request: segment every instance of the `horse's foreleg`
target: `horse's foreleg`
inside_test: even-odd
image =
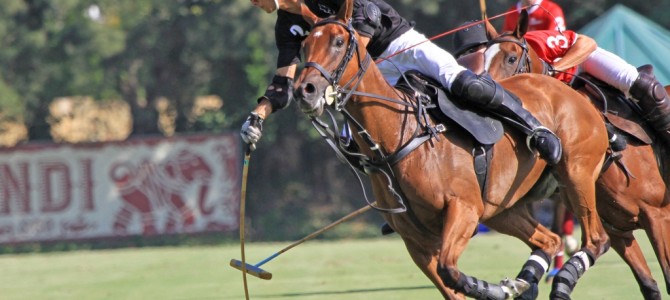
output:
[[[653,208],[646,207],[640,221],[647,234],[656,254],[664,276],[666,287],[666,292],[670,295],[670,212],[670,206],[667,205],[661,208],[651,207]]]
[[[507,299],[518,294],[511,290],[512,282],[510,286],[502,285],[492,284],[460,272],[457,266],[458,259],[466,247],[472,233],[478,224],[479,214],[473,206],[463,199],[457,198],[452,198],[448,202],[444,218],[442,244],[439,256],[439,263],[437,267],[437,272],[445,285],[450,288],[469,297],[477,299],[488,299],[492,300],[501,299]]]
[[[524,281],[530,284],[530,288],[516,299],[536,299],[539,292],[538,289],[538,283],[549,267],[551,260],[560,250],[561,244],[560,237],[536,221],[531,214],[526,205],[517,205],[487,220],[485,224],[498,232],[516,237],[528,245],[533,250],[529,258],[523,266],[516,278]]]
[[[661,295],[657,283],[654,279],[639,245],[636,240],[631,231],[625,232],[615,232],[610,230],[608,231],[610,238],[612,247],[624,261],[628,264],[636,279],[645,300],[661,300]]]
[[[427,250],[433,248],[418,244],[412,240],[403,238],[406,247],[413,261],[441,292],[442,296],[446,299],[464,299],[464,294],[459,294],[455,291],[445,286],[437,272],[438,268],[437,251],[434,254]]]
[[[580,173],[573,169],[573,173],[571,177],[570,184],[560,189],[562,194],[563,199],[569,199],[570,201],[566,203],[571,207],[573,212],[578,218],[580,222],[582,230],[582,248],[577,252],[566,262],[553,279],[550,299],[570,299],[570,296],[579,279],[591,266],[595,264],[596,259],[606,252],[609,248],[610,244],[609,236],[606,233],[596,210],[594,176],[574,176]]]

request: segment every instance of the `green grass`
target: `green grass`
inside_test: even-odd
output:
[[[223,246],[145,248],[102,251],[80,251],[40,254],[6,255],[0,256],[0,300],[24,299],[86,299],[165,299],[170,300],[193,299],[245,299],[241,272],[227,265],[232,258],[241,259],[239,244]],[[310,241],[286,252],[262,267],[273,273],[274,278],[266,281],[251,276],[247,276],[251,299],[441,299],[440,295],[412,262],[398,236],[370,240],[322,241]],[[472,239],[459,264],[463,272],[493,282],[515,275],[529,255],[529,250],[517,240],[498,234],[481,234]],[[629,269],[612,250],[605,255],[582,277],[573,295],[573,299],[596,299],[620,300],[641,299],[637,285]],[[248,262],[254,264],[288,245],[288,243],[246,243],[246,257]],[[655,277],[661,284],[660,289],[664,290],[662,274],[644,235],[638,234]],[[548,299],[549,284],[541,283],[540,299]]]

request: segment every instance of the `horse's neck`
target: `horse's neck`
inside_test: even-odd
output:
[[[403,133],[413,131],[414,118],[410,115],[414,113],[413,108],[401,105],[384,99],[395,99],[399,101],[404,101],[408,96],[401,91],[394,88],[391,84],[386,81],[375,64],[371,64],[358,85],[357,91],[376,96],[370,96],[354,95],[351,103],[348,108],[353,117],[359,122],[377,143],[379,143],[385,152],[391,153],[404,142],[402,141],[412,135]]]

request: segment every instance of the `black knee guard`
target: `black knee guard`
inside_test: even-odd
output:
[[[452,85],[451,89],[451,93],[458,98],[463,98],[470,102],[476,106],[482,106],[487,109],[494,109],[500,106],[507,95],[514,98],[513,101],[519,102],[519,100],[511,94],[505,92],[504,88],[494,81],[488,76],[480,76],[468,70],[465,70],[458,75]]]
[[[642,110],[643,116],[655,129],[661,132],[666,132],[670,130],[670,98],[663,87],[656,79],[651,70],[648,69],[639,73],[639,76],[631,87],[630,92],[631,96],[638,100],[638,104]]]

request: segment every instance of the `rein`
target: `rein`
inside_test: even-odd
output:
[[[398,213],[407,212],[411,219],[419,228],[426,229],[412,211],[406,198],[398,183],[392,167],[425,142],[434,137],[438,139],[438,135],[441,131],[428,125],[429,118],[427,110],[429,102],[418,99],[413,103],[408,97],[400,95],[400,100],[379,95],[357,91],[358,87],[372,62],[372,58],[368,52],[362,60],[358,43],[351,22],[345,23],[331,19],[325,19],[315,24],[313,28],[329,24],[334,24],[344,27],[349,33],[349,42],[344,57],[333,72],[328,71],[318,63],[310,61],[305,63],[305,68],[316,68],[331,86],[325,90],[326,104],[330,105],[344,116],[345,122],[353,127],[373,154],[371,158],[361,153],[352,153],[347,150],[346,146],[336,134],[337,130],[337,122],[331,113],[331,119],[336,132],[332,132],[328,125],[315,117],[312,118],[312,123],[319,133],[336,152],[339,158],[345,158],[352,170],[357,170],[346,157],[360,160],[363,171],[367,174],[374,172],[383,174],[388,183],[387,189],[393,196],[400,207],[391,209],[385,209],[374,206],[364,193],[366,200],[370,206],[379,211],[389,213]],[[409,141],[403,144],[391,154],[386,154],[361,123],[346,109],[346,105],[353,96],[374,98],[404,106],[412,110],[417,121],[418,125]],[[353,58],[355,53],[359,69],[355,75],[342,86],[338,85],[347,66]],[[328,103],[329,97],[333,98],[332,103]],[[354,171],[359,179],[358,174]]]

